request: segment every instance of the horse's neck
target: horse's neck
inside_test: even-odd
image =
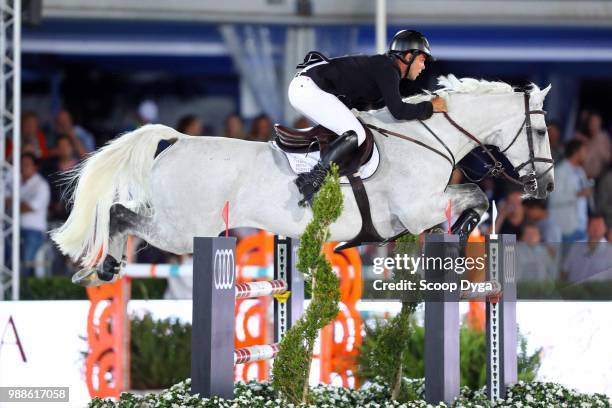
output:
[[[429,120],[425,123],[427,128],[418,121],[389,122],[387,117],[384,114],[361,117],[366,123],[412,138],[426,145],[452,160],[454,158],[457,163],[478,145],[468,137],[463,134],[456,128],[441,114],[436,114]],[[399,138],[392,136],[380,139],[390,148],[386,149],[391,152],[400,152],[405,149],[414,150],[415,144],[404,139]],[[448,151],[450,151],[453,157],[449,157]]]
[[[456,162],[460,161],[471,151],[477,146],[477,143],[454,126],[452,124],[442,113],[434,117],[431,121],[430,128],[446,143],[453,155]],[[469,125],[464,125],[460,119],[452,117],[453,120],[460,126],[468,132],[473,133],[469,130]],[[481,143],[485,144],[487,142],[479,139],[479,137],[474,135]]]
[[[522,105],[518,99],[521,96],[513,93],[483,95],[482,94],[451,94],[448,99],[449,115],[454,122],[477,139],[479,143],[494,145],[500,148],[507,146],[523,118]],[[419,121],[395,121],[387,110],[383,109],[369,114],[360,115],[365,122],[408,136],[413,137],[444,154],[448,156],[446,149]],[[457,163],[479,144],[450,123],[443,114],[437,113],[424,123],[448,148],[452,153]],[[397,149],[405,150],[402,146],[411,143],[400,139],[391,137],[384,142],[389,144],[390,150]],[[496,128],[500,132],[493,132]]]

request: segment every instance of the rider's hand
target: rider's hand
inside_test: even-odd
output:
[[[442,97],[436,96],[430,100],[433,106],[433,111],[436,112],[448,112],[448,110],[446,102]]]

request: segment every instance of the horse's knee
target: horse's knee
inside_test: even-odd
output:
[[[486,194],[479,188],[478,189],[478,193],[479,191],[478,197],[477,204],[475,208],[481,215],[487,211],[489,207],[489,200]]]
[[[489,205],[489,201],[487,196],[482,190],[479,186],[473,183],[466,184],[470,189],[469,195],[470,193],[472,203],[469,207],[473,209],[481,215],[488,210]]]

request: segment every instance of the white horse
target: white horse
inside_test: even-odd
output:
[[[189,137],[163,125],[147,125],[111,141],[91,156],[69,176],[76,185],[72,193],[73,209],[66,223],[51,235],[62,251],[85,266],[72,280],[82,285],[97,285],[116,277],[121,268],[128,234],[138,236],[156,247],[178,254],[192,253],[194,236],[216,236],[226,229],[220,213],[226,202],[230,203],[230,227],[256,227],[276,234],[298,238],[312,217],[311,209],[298,206],[300,195],[293,181],[295,177],[284,154],[265,143],[213,137]],[[544,198],[553,187],[553,175],[548,137],[542,107],[544,99],[551,87],[541,90],[533,84],[528,94],[516,91],[508,84],[464,78],[460,80],[452,76],[438,78],[442,89],[435,92],[446,99],[451,117],[463,130],[455,126],[442,114],[435,114],[425,122],[429,130],[417,121],[396,121],[385,108],[377,111],[355,113],[365,123],[413,138],[439,151],[442,155],[398,137],[386,136],[374,130],[374,137],[381,156],[379,168],[364,183],[370,202],[373,223],[380,236],[387,238],[406,230],[418,234],[445,221],[445,208],[450,199],[455,215],[470,210],[479,218],[488,208],[487,198],[476,184],[447,185],[453,166],[448,158],[450,151],[456,163],[480,143],[499,147],[521,176],[528,196]],[[360,231],[361,219],[351,187],[343,184],[344,212],[331,227],[331,241],[348,241]],[[430,93],[406,99],[412,103],[432,98]],[[160,141],[169,140],[172,145],[156,155]]]

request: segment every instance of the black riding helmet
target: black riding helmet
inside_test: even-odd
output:
[[[408,66],[407,73],[416,56],[421,53],[425,55],[428,61],[435,61],[430,48],[427,38],[419,32],[414,30],[401,30],[395,34],[390,44],[388,53],[399,59]],[[411,52],[412,56],[409,61],[404,58],[405,52]]]

